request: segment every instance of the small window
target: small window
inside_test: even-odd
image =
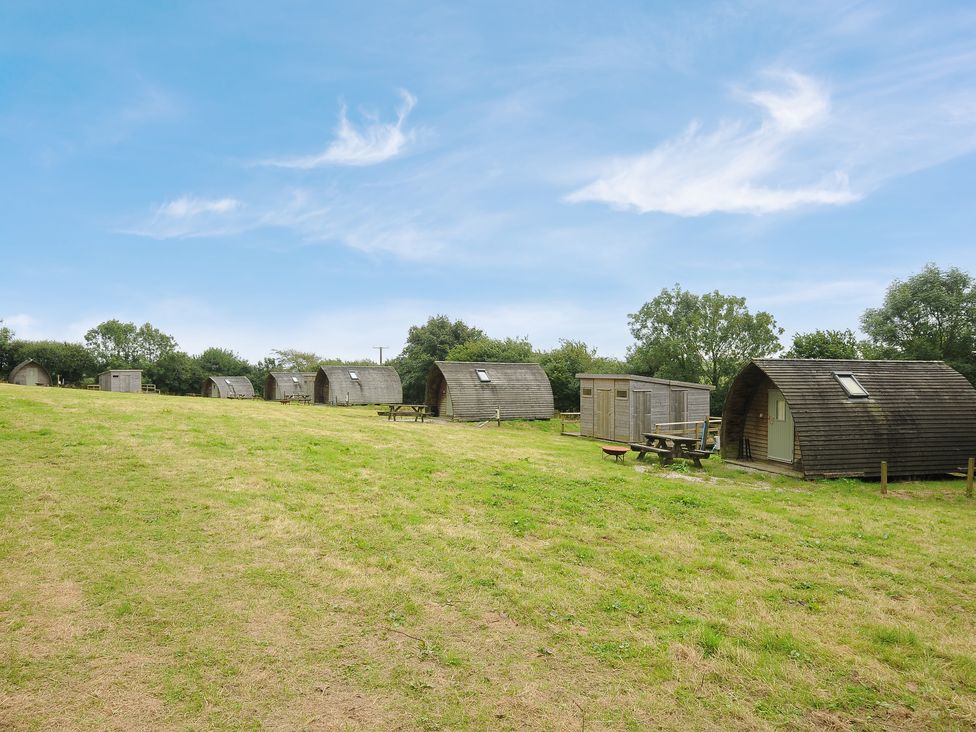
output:
[[[625,389],[616,389],[616,399],[628,399],[628,391]]]
[[[231,383],[232,382],[228,379],[226,378],[224,379],[225,383],[225,384],[230,385]]]
[[[293,383],[298,384],[299,382],[298,377],[294,376],[291,377]]]
[[[491,382],[491,379],[486,369],[476,369],[476,373],[480,382],[487,383]]]
[[[113,373],[112,378],[120,378],[120,375],[118,374],[114,374]]]
[[[592,397],[592,393],[593,391],[591,387],[583,387],[581,390],[581,396],[586,397]]]
[[[834,375],[837,380],[850,398],[865,398],[870,397],[868,393],[852,373],[835,372]]]
[[[775,402],[775,420],[779,422],[786,422],[786,403],[784,399],[777,399]]]
[[[355,371],[348,371],[350,379],[354,381],[358,381],[359,380],[358,373]]]

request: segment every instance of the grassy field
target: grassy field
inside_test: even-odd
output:
[[[470,425],[387,423],[375,411],[0,386],[0,729],[636,730],[641,729],[971,729],[976,726],[976,508],[957,482],[899,483],[883,498],[876,484],[847,481],[811,483],[741,472],[711,461],[703,472],[614,464],[592,442],[558,436],[558,425],[514,424],[478,429]]]

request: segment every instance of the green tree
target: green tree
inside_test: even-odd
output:
[[[547,352],[540,354],[539,361],[551,383],[556,408],[562,411],[576,411],[579,407],[579,381],[575,375],[579,373],[627,373],[627,364],[616,359],[599,357],[595,349],[591,349],[583,341],[560,340],[560,346]]]
[[[767,356],[779,350],[781,346],[779,338],[783,331],[769,313],[762,311],[753,314],[748,309],[744,298],[724,295],[717,291],[699,295],[686,291],[677,285],[671,290],[666,289],[629,318],[630,328],[636,342],[629,352],[631,362],[639,372],[661,377],[715,385],[712,397],[712,409],[715,414],[721,410],[728,385],[742,366],[750,359]]]
[[[471,327],[459,320],[453,321],[446,315],[432,316],[423,326],[413,326],[408,330],[407,342],[401,354],[389,362],[399,373],[403,387],[404,401],[416,403],[424,400],[427,374],[435,360],[445,360],[451,349],[469,340],[484,338],[485,334],[478,328]]]
[[[115,319],[101,323],[89,330],[84,337],[86,346],[100,368],[144,368],[162,356],[175,350],[177,346],[175,339],[147,323],[137,327],[134,323],[125,323]]]
[[[201,370],[204,378],[211,375],[230,376],[249,376],[253,368],[250,363],[231,350],[216,347],[212,347],[207,349],[193,359]]]
[[[88,350],[80,344],[76,343],[49,341],[23,341],[13,340],[10,345],[11,355],[15,365],[26,359],[35,359],[51,373],[53,383],[78,384],[88,377],[94,376],[97,372],[97,365]]]
[[[858,359],[862,357],[861,347],[852,331],[848,330],[818,330],[808,333],[799,333],[794,336],[792,347],[784,354],[785,358],[822,359]]]
[[[919,273],[904,281],[896,280],[888,287],[882,307],[866,310],[861,319],[862,328],[867,335],[873,348],[900,358],[926,360],[944,360],[976,384],[976,282],[971,275],[955,267],[942,270],[931,262]]]
[[[447,354],[446,359],[450,361],[520,363],[532,362],[537,359],[532,347],[527,338],[518,338],[494,339],[486,336],[469,340],[453,347]]]
[[[199,393],[202,383],[206,376],[196,359],[181,351],[173,351],[163,355],[145,369],[146,381],[154,384],[164,393],[181,395],[188,393]]]
[[[14,357],[13,350],[14,332],[8,327],[4,325],[2,320],[0,320],[0,377],[6,378],[12,368],[17,364],[13,362]]]

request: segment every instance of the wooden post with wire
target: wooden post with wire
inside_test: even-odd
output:
[[[881,475],[880,479],[881,485],[881,491],[882,495],[887,495],[888,475],[888,468],[887,461],[881,461]]]
[[[976,471],[976,458],[970,457],[968,461],[966,477],[966,495],[969,499],[973,497],[974,489],[974,471]]]

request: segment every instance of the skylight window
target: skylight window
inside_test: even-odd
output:
[[[230,379],[224,378],[225,384],[230,385],[231,383]]]
[[[837,380],[850,398],[866,398],[870,396],[866,390],[851,373],[835,372],[834,375]]]
[[[476,373],[478,378],[481,383],[490,383],[491,379],[486,369],[476,369]]]
[[[298,377],[294,376],[291,377],[293,383],[298,384],[299,382]]]
[[[348,374],[349,372],[350,379],[354,381],[358,381],[359,379],[358,373],[355,371],[349,371]]]

